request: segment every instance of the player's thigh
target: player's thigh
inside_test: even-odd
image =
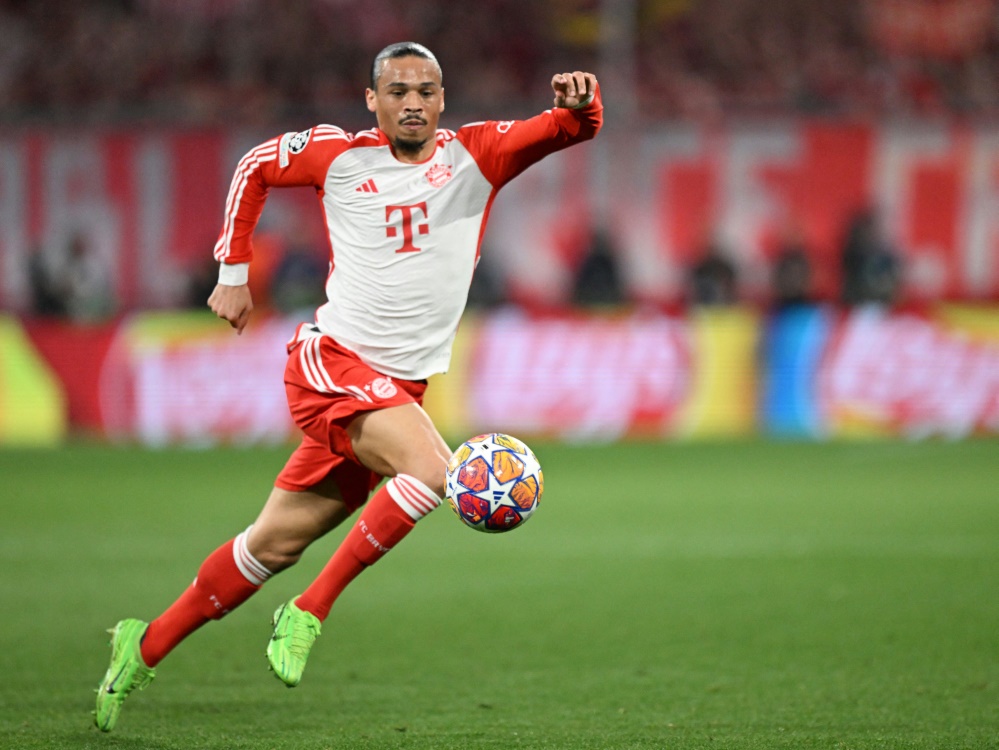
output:
[[[383,476],[407,474],[420,480],[438,494],[443,494],[445,482],[445,467],[451,451],[428,415],[419,404],[411,403],[368,412],[355,419],[347,428],[354,454],[362,464]]]
[[[350,515],[351,511],[340,497],[338,488],[332,480],[325,481],[307,491],[293,491],[274,487],[265,505],[253,525],[247,537],[247,547],[251,554],[271,572],[277,572],[295,563],[308,546],[337,526]]]

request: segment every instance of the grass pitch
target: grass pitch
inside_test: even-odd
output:
[[[488,536],[463,528],[446,509],[430,516],[407,541],[348,588],[328,620],[300,687],[289,691],[267,672],[264,652],[272,609],[307,585],[344,533],[339,528],[231,616],[198,632],[162,663],[152,687],[129,698],[115,732],[102,736],[91,725],[92,694],[108,663],[105,629],[126,615],[151,619],[188,585],[204,555],[252,521],[289,449],[159,451],[80,445],[56,451],[0,451],[3,636],[0,654],[0,748],[245,749],[697,748],[999,748],[999,442],[968,442],[813,444],[752,443],[586,446],[534,445],[546,472],[546,495],[537,516],[513,534]]]

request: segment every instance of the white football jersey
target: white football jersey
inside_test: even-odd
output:
[[[313,185],[322,199],[330,247],[330,272],[326,281],[327,302],[316,311],[316,326],[381,374],[417,381],[448,369],[454,336],[465,305],[492,201],[500,187],[545,155],[595,135],[603,119],[598,95],[580,110],[554,109],[524,121],[491,121],[467,125],[456,131],[438,130],[434,154],[425,163],[413,164],[397,160],[385,134],[377,128],[351,135],[332,125],[320,125],[300,133],[288,133],[252,149],[238,164],[227,201],[225,220],[214,257],[222,262],[221,283],[245,284],[252,248],[250,239],[270,186]]]

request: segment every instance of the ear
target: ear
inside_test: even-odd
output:
[[[375,112],[377,108],[376,105],[376,92],[368,87],[365,92],[366,103],[367,109],[371,112]]]
[[[444,90],[442,87],[441,91],[440,104],[439,113],[443,112],[445,108]]]

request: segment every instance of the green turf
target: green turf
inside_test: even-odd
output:
[[[254,749],[685,748],[999,748],[999,442],[812,444],[769,443],[626,445],[597,447],[535,446],[545,467],[547,495],[535,519],[511,535],[488,536],[463,528],[447,510],[431,515],[404,544],[347,590],[327,622],[301,686],[289,691],[267,672],[264,651],[272,608],[305,587],[343,533],[336,531],[230,617],[199,632],[162,663],[155,684],[129,699],[115,733],[103,736],[91,726],[92,692],[107,665],[106,629],[123,616],[153,617],[189,583],[205,554],[250,523],[288,449],[149,452],[84,444],[60,451],[0,451],[0,555],[3,614],[0,659],[0,748]]]

